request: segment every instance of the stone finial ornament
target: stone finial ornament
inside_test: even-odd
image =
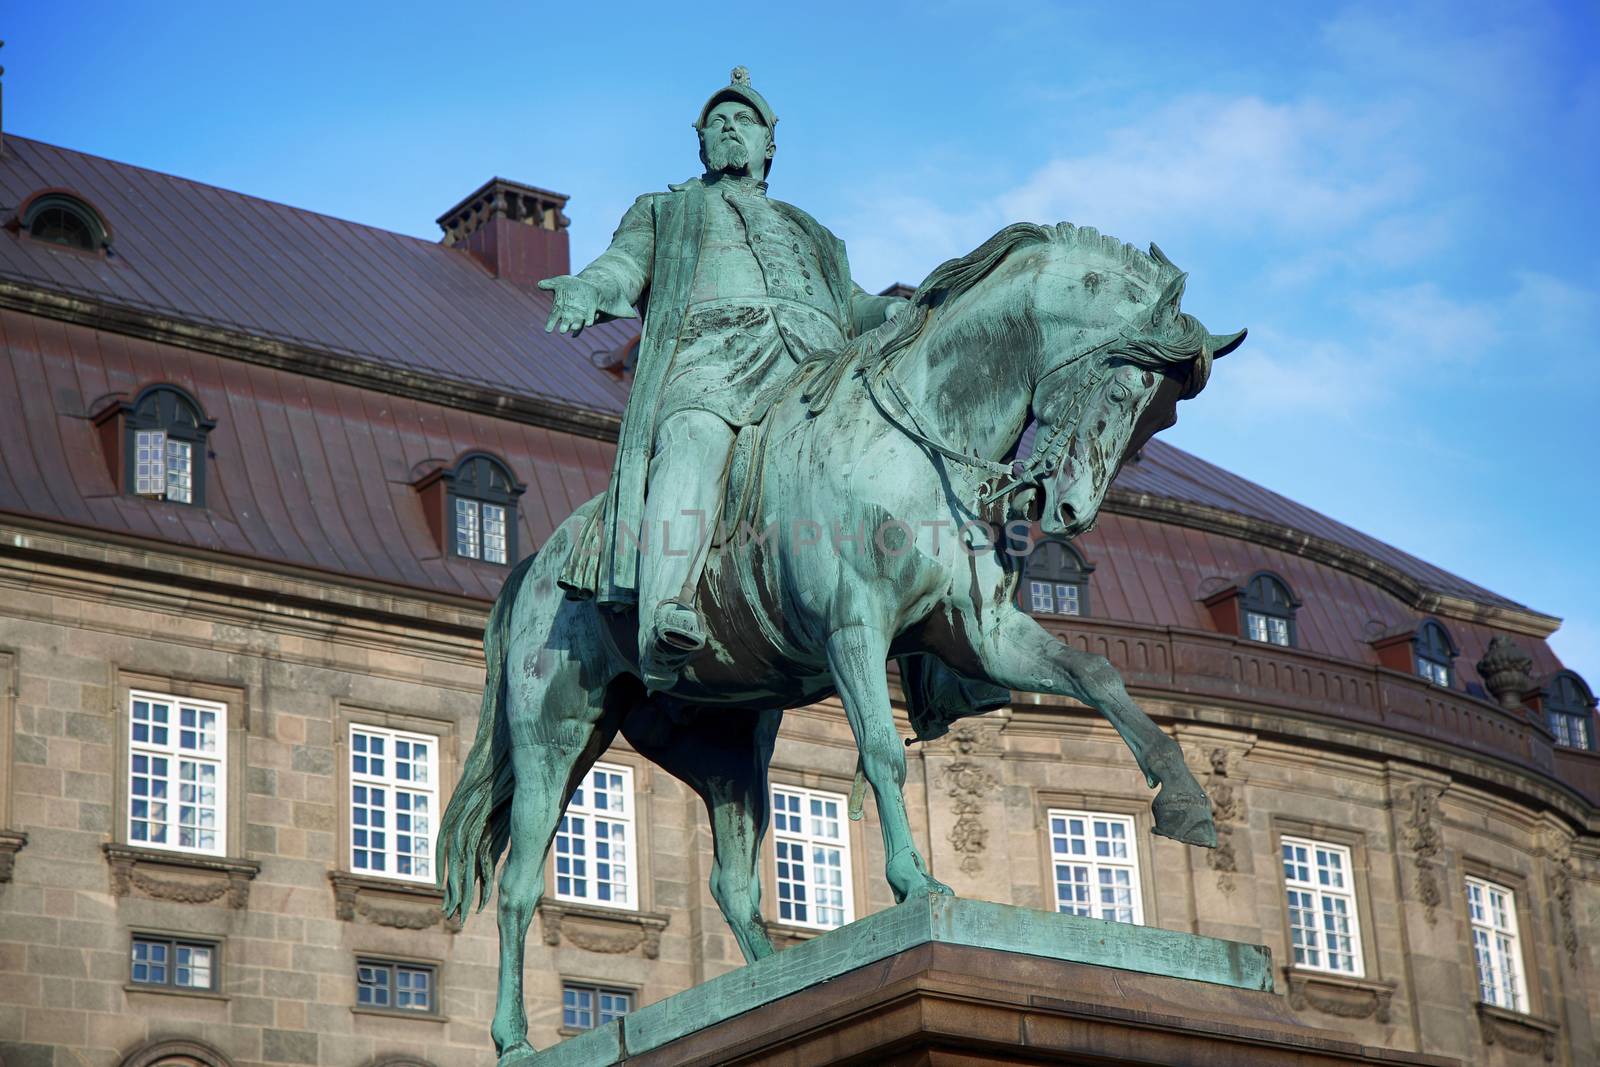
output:
[[[1497,635],[1492,638],[1484,655],[1475,666],[1484,681],[1486,688],[1505,709],[1512,710],[1520,708],[1524,697],[1536,688],[1532,677],[1533,659],[1512,639],[1504,635]]]

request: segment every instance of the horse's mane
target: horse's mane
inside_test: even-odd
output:
[[[989,275],[1012,253],[1034,245],[1053,243],[1102,255],[1133,277],[1158,291],[1183,273],[1152,243],[1149,254],[1091,227],[1078,227],[1066,221],[1053,226],[1023,222],[1006,226],[968,254],[947,261],[932,270],[910,298],[911,308],[898,314],[893,323],[850,340],[829,369],[806,387],[805,395],[813,415],[825,406],[848,368],[880,366],[905,350],[943,306],[967,292]],[[1204,331],[1190,315],[1179,314],[1180,337],[1168,338],[1146,334],[1126,337],[1117,354],[1135,363],[1160,369],[1185,364],[1193,364],[1187,398],[1201,390],[1209,374],[1210,355],[1203,350]]]
[[[1031,223],[1016,223],[1002,229],[969,254],[945,262],[933,270],[912,295],[911,302],[931,308],[960,296],[988,275],[1011,253],[1021,248],[1050,241],[1107,256],[1140,280],[1150,284],[1163,284],[1180,273],[1153,244],[1151,255],[1108,235],[1103,235],[1091,227],[1077,227],[1067,221],[1052,227]]]

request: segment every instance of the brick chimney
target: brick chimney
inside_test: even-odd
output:
[[[562,210],[568,199],[566,195],[495,177],[438,218],[445,246],[458,248],[476,257],[494,275],[531,288],[541,279],[570,272],[568,220]]]

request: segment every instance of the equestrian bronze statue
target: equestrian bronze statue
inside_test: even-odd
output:
[[[1136,706],[1108,661],[1061,643],[1016,605],[1027,531],[1068,538],[1089,529],[1118,468],[1205,386],[1213,362],[1245,337],[1213,335],[1179,307],[1186,277],[1153,244],[1147,253],[1083,226],[1015,224],[933,271],[908,301],[868,296],[851,282],[843,244],[801,210],[765,197],[776,119],[742,70],[708,101],[697,122],[706,174],[635,202],[605,253],[581,273],[541,283],[556,293],[550,324],[565,331],[643,310],[644,330],[609,491],[582,506],[508,576],[485,630],[487,679],[476,739],[444,817],[437,850],[450,915],[485,904],[499,863],[500,982],[492,1033],[504,1065],[528,1053],[522,983],[525,934],[543,890],[545,858],[570,795],[618,734],[705,799],[715,842],[710,888],[748,961],[773,952],[759,912],[758,851],[768,823],[768,767],[783,710],[839,695],[877,804],[894,898],[945,892],[914,843],[902,794],[907,762],[892,713],[888,669],[895,659],[917,741],[940,737],[954,720],[1005,705],[1012,690],[1066,694],[1101,712],[1121,734],[1153,790],[1154,832],[1197,846],[1216,846],[1209,802],[1171,739]],[[1034,447],[1017,457],[1030,425]]]

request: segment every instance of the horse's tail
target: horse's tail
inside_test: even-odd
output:
[[[487,903],[497,861],[506,848],[510,833],[511,804],[515,785],[505,708],[507,692],[505,664],[507,629],[526,574],[536,559],[530,555],[510,572],[489,616],[484,635],[486,680],[475,741],[441,822],[437,846],[437,865],[444,892],[444,915],[465,922],[476,890],[478,911]]]

